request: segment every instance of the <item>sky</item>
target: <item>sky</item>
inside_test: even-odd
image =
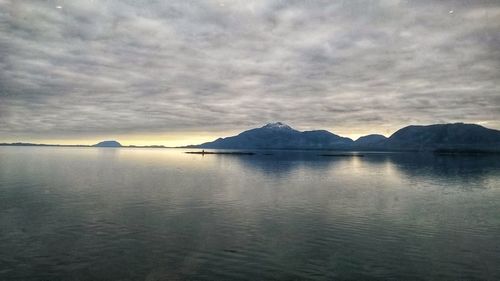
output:
[[[0,142],[27,142],[91,144],[104,139],[116,139],[123,144],[145,144],[176,145],[195,144],[230,135],[271,122],[281,121],[299,130],[324,129],[340,135],[354,138],[371,133],[389,135],[406,125],[458,122],[475,123],[500,130],[500,1],[464,0],[419,1],[377,0],[314,1],[188,0],[60,0],[56,1],[0,0]]]

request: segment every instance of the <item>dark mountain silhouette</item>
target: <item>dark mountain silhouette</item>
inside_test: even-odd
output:
[[[323,149],[332,147],[347,148],[351,146],[353,142],[351,139],[338,136],[325,130],[309,131],[300,132],[281,122],[270,123],[262,127],[245,131],[236,136],[224,138],[220,138],[212,142],[209,142],[192,147],[223,149],[221,148],[240,149],[246,149],[250,148],[257,149]]]
[[[486,128],[479,125],[459,123],[449,124],[440,124],[424,126],[410,126],[400,129],[388,138],[381,135],[370,135],[362,137],[355,141],[324,130],[306,131],[300,132],[281,122],[267,124],[263,127],[245,131],[235,136],[224,138],[220,138],[214,141],[192,146],[191,147],[221,149],[327,149],[350,150],[376,150],[411,151],[500,151],[500,131]]]
[[[113,140],[109,140],[107,141],[103,141],[98,143],[92,146],[97,147],[122,147],[122,145],[118,142]]]
[[[364,136],[357,139],[354,144],[356,148],[361,148],[372,149],[378,147],[382,147],[385,143],[387,141],[387,137],[377,134],[372,134],[370,135]]]
[[[381,135],[368,135],[360,138],[355,141],[332,133],[325,130],[301,131],[296,130],[285,124],[278,122],[268,124],[262,127],[245,131],[236,136],[219,139],[198,145],[191,145],[186,147],[199,148],[228,149],[320,149],[343,150],[368,150],[391,151],[420,151],[453,152],[500,152],[500,131],[473,124],[456,123],[450,124],[439,124],[423,126],[407,126],[397,131],[388,138]],[[17,142],[19,143],[0,143],[0,146],[45,146],[68,147],[91,147],[84,145],[38,144]],[[93,147],[123,147],[119,142],[111,140],[101,142],[92,146]],[[165,146],[127,146],[141,148],[162,148]]]
[[[500,131],[486,128],[482,126],[474,124],[455,123],[451,124],[440,124],[424,126],[407,126],[397,131],[389,137],[384,145],[386,149],[397,150],[415,150],[419,151],[449,150],[475,150],[500,151]]]

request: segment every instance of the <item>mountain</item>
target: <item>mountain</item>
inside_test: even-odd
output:
[[[339,149],[351,147],[353,140],[339,136],[324,130],[308,131],[300,132],[281,122],[270,123],[262,127],[245,131],[235,136],[224,138],[220,138],[214,141],[192,147],[221,149],[225,148],[230,149],[317,149],[337,148]]]
[[[381,135],[373,134],[374,135],[369,135],[362,137],[361,137],[354,142],[355,146],[360,147],[370,147],[383,145],[387,139],[385,136]]]
[[[343,150],[367,150],[390,151],[425,151],[448,152],[500,152],[500,131],[473,124],[456,123],[450,124],[439,124],[423,126],[411,125],[398,130],[388,138],[382,135],[369,135],[361,137],[355,141],[348,138],[342,137],[325,130],[301,131],[296,130],[285,124],[279,122],[268,124],[262,127],[245,131],[235,136],[224,138],[220,138],[212,142],[188,146],[194,148],[233,149],[320,149]],[[66,147],[88,147],[88,145],[34,144],[35,143],[17,143],[0,143],[0,146],[43,146]],[[91,146],[96,147],[123,147],[119,142],[112,140],[107,140]],[[164,147],[162,146],[129,146],[133,147]]]
[[[449,124],[440,124],[424,126],[407,126],[397,131],[388,138],[382,135],[369,135],[361,137],[355,141],[324,130],[304,131],[298,131],[283,123],[279,122],[268,124],[262,127],[245,131],[235,136],[224,138],[220,138],[215,141],[189,147],[221,149],[318,149],[361,150],[412,151],[439,151],[443,150],[450,151],[500,151],[500,131],[486,128],[479,125],[459,123]]]
[[[113,140],[109,140],[107,141],[103,141],[98,143],[92,146],[97,147],[122,147],[122,145],[118,142]]]
[[[445,150],[473,150],[500,151],[500,131],[483,127],[475,124],[453,123],[451,124],[439,124],[423,126],[407,126],[397,131],[389,137],[384,145],[387,148],[393,150],[413,150],[422,151]]]

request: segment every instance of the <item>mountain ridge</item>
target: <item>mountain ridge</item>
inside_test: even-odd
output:
[[[500,131],[484,127],[476,124],[458,123],[423,125],[409,125],[398,130],[388,137],[382,135],[374,134],[360,137],[355,141],[349,138],[340,136],[326,130],[299,131],[281,122],[267,124],[261,127],[247,130],[235,135],[196,145],[186,146],[194,148],[231,149],[318,149],[359,150],[409,151],[465,150],[490,151],[500,151]]]
[[[249,149],[247,148],[258,149],[319,149],[326,148],[333,145],[347,147],[353,140],[339,136],[325,130],[299,131],[281,122],[275,123],[269,123],[259,128],[250,129],[242,132],[237,135],[224,138],[219,138],[212,142],[207,142],[197,146],[189,146],[189,147],[212,148]]]
[[[459,123],[436,124],[430,125],[411,125],[401,128],[388,137],[382,135],[374,134],[363,136],[355,140],[337,135],[326,130],[319,130],[299,131],[281,122],[267,124],[261,127],[247,130],[235,135],[196,145],[181,146],[176,148],[238,149],[288,149],[335,150],[386,151],[431,151],[448,153],[463,152],[491,152],[500,153],[500,131],[475,124]],[[0,143],[0,146],[82,147],[118,147],[141,148],[169,148],[162,145],[139,146],[133,145],[122,146],[118,141],[103,141],[97,144],[89,145],[40,144],[19,142],[15,143]]]

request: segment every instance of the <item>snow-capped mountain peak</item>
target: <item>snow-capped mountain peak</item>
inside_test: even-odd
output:
[[[269,123],[262,127],[262,128],[273,129],[292,129],[291,127],[281,122],[277,122],[273,123]]]

